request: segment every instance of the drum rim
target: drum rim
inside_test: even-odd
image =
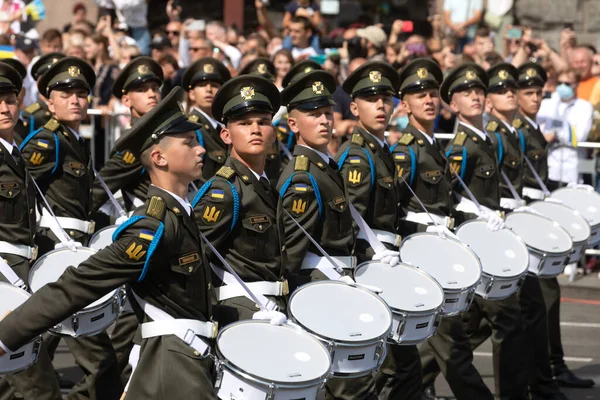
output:
[[[393,326],[393,313],[388,305],[381,297],[367,289],[362,287],[349,285],[343,282],[328,280],[321,280],[307,283],[297,288],[290,296],[288,300],[288,305],[287,309],[289,317],[304,330],[321,340],[338,344],[343,344],[344,347],[361,347],[374,344],[386,339],[391,331]],[[383,304],[389,315],[389,319],[390,323],[388,329],[381,335],[373,338],[360,341],[354,341],[350,342],[338,339],[328,337],[322,334],[320,334],[307,327],[294,316],[291,310],[291,304],[293,299],[300,290],[306,287],[316,285],[321,285],[323,284],[332,284],[350,286],[363,291],[377,299]]]
[[[219,332],[215,340],[216,361],[221,367],[225,367],[234,373],[240,375],[245,378],[252,381],[268,387],[274,383],[276,387],[296,389],[311,387],[324,382],[332,373],[332,356],[331,352],[323,343],[308,332],[299,331],[292,326],[283,324],[280,326],[300,334],[306,334],[314,339],[314,340],[328,355],[329,365],[325,374],[313,379],[304,381],[298,381],[296,385],[289,382],[284,382],[272,380],[268,381],[264,378],[251,373],[243,369],[224,356],[219,346],[219,340],[224,332],[235,326],[249,324],[270,324],[270,321],[254,320],[243,320],[229,324]]]
[[[577,218],[579,218],[585,222],[589,229],[589,233],[586,239],[575,242],[574,238],[566,228],[564,228],[571,236],[574,246],[576,242],[577,243],[583,243],[590,240],[591,235],[592,231],[592,227],[585,217],[577,210],[563,204],[554,203],[550,202],[542,201],[535,201],[530,204],[530,206],[534,206],[536,203],[549,204],[552,206],[557,206],[567,212],[569,212]]]
[[[414,271],[430,279],[439,289],[441,293],[442,297],[440,305],[436,307],[418,311],[409,311],[401,309],[394,307],[389,304],[388,305],[394,315],[399,313],[393,311],[396,311],[402,313],[409,313],[413,316],[422,316],[429,315],[433,312],[438,311],[443,307],[444,299],[444,291],[442,287],[439,283],[435,278],[425,271],[418,268],[410,264],[401,261],[398,265],[406,266],[410,268]],[[353,271],[353,276],[361,266],[365,266],[369,264],[382,264],[378,261],[369,260],[371,261],[366,261],[356,266]],[[389,268],[395,268],[395,266]]]
[[[39,349],[41,345],[42,338],[40,334],[33,339],[29,342],[23,346],[22,346],[14,352],[6,353],[3,357],[16,353],[20,349],[31,344],[33,345],[32,353],[33,355],[32,359],[25,365],[17,369],[9,371],[4,372],[4,375],[6,375],[18,373],[28,369],[38,361]]]
[[[483,263],[481,263],[482,267],[482,277],[485,273],[486,276],[493,276],[497,280],[512,280],[518,277],[522,277],[529,269],[530,262],[529,255],[529,249],[524,240],[520,236],[510,229],[506,228],[505,230],[509,232],[524,248],[527,254],[527,264],[523,271],[519,274],[508,276],[498,276],[487,273],[483,270]],[[457,236],[460,229],[468,224],[487,224],[486,220],[471,219],[473,220],[466,221],[459,225],[455,232]]]
[[[114,224],[112,225],[111,225],[104,227],[101,229],[97,231],[90,237],[89,244],[92,244],[93,239],[99,235],[101,233],[109,229],[118,229],[119,225]]]
[[[600,194],[594,191],[593,192],[589,192],[585,190],[574,188],[562,187],[564,188],[559,188],[553,191],[550,195],[550,198],[556,192],[577,191],[580,193],[586,193],[591,195],[595,195],[594,194],[598,197],[600,197]],[[592,225],[589,220],[588,223],[589,224],[591,228],[596,226],[600,226],[600,215],[599,213],[598,220],[595,224]]]
[[[446,237],[445,240],[451,240],[457,243],[467,250],[471,254],[473,255],[476,260],[479,267],[479,277],[475,283],[469,286],[458,288],[446,288],[438,282],[442,288],[445,293],[462,293],[467,291],[472,290],[478,285],[481,279],[482,270],[482,266],[480,258],[477,255],[471,248],[464,243],[460,241],[450,237]],[[413,237],[424,236],[428,236],[433,237],[440,236],[436,233],[428,232],[418,232],[410,235],[406,236],[400,245],[398,249],[399,253],[407,241]],[[417,268],[421,269],[416,265],[409,263],[409,265],[413,265],[416,269]],[[407,261],[400,260],[404,263],[408,263]]]
[[[560,256],[564,254],[569,254],[572,252],[574,243],[572,237],[568,231],[561,226],[555,221],[551,219],[544,216],[530,213],[523,211],[514,211],[510,213],[504,218],[508,218],[510,215],[521,214],[531,214],[543,218],[552,223],[554,227],[560,230],[565,234],[566,234],[571,241],[571,246],[569,250],[558,252],[553,252],[537,248],[533,246],[527,245],[527,247],[530,251],[532,250],[539,253],[555,256]],[[508,229],[512,230],[512,229],[507,226]],[[516,232],[517,236],[519,236]]]

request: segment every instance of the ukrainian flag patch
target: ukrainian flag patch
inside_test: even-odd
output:
[[[213,189],[211,192],[211,196],[212,198],[223,199],[224,197],[224,191],[222,190],[217,189]]]
[[[295,190],[299,192],[306,192],[307,190],[307,184],[295,184],[294,187]]]
[[[152,241],[154,237],[154,231],[142,229],[139,234],[139,236],[140,238],[145,240]]]
[[[48,148],[49,144],[49,142],[45,140],[41,139],[37,141],[37,145],[40,147],[44,148]]]
[[[353,164],[360,164],[361,160],[360,161],[360,157],[350,157],[349,160],[350,163]]]
[[[396,153],[394,157],[396,161],[402,161],[406,159],[406,154],[404,153],[398,153],[397,155]]]

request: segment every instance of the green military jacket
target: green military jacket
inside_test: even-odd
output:
[[[521,151],[521,140],[517,131],[517,136],[507,128],[504,123],[494,116],[490,116],[490,120],[486,126],[486,129],[494,145],[497,155],[498,163],[519,196],[522,196],[524,172],[524,163]],[[504,180],[500,175],[499,179],[501,191],[500,195],[504,198],[513,198],[512,193]]]
[[[223,141],[220,136],[221,127],[213,128],[211,123],[204,114],[193,108],[189,115],[189,120],[202,126],[196,133],[200,144],[205,148],[206,152],[203,158],[203,174],[202,181],[205,182],[212,178],[215,174],[224,164],[228,156],[228,147]]]
[[[544,183],[548,181],[548,144],[543,134],[538,127],[535,127],[525,118],[518,112],[513,121],[513,125],[525,139],[521,144],[525,154]],[[525,164],[524,169],[524,186],[534,188],[541,189],[529,167]]]

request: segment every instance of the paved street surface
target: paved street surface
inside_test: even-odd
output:
[[[592,389],[563,389],[565,394],[572,400],[600,399],[600,281],[595,274],[582,278],[571,284],[561,277],[563,303],[561,309],[562,338],[566,356],[567,365],[581,377],[593,378],[598,386]],[[71,380],[77,380],[82,376],[79,368],[75,364],[65,345],[60,345],[55,358],[55,365],[64,377]],[[489,386],[493,388],[491,346],[489,340],[475,352],[475,364]],[[445,380],[441,376],[435,384],[439,396],[452,396]],[[516,364],[515,368],[520,368]]]

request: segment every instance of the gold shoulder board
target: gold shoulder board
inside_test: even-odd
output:
[[[408,133],[404,133],[399,140],[399,143],[405,145],[410,145],[414,139],[414,137],[412,134]]]
[[[162,220],[165,213],[166,207],[166,203],[162,198],[154,195],[151,199],[145,214],[158,220]]]
[[[60,124],[56,119],[52,118],[44,125],[44,129],[46,129],[52,132],[55,132],[60,126]]]
[[[491,121],[487,124],[486,129],[487,130],[493,132],[495,132],[497,130],[498,126],[497,122],[493,121]]]
[[[223,166],[217,171],[216,175],[222,177],[226,179],[228,179],[233,175],[235,174],[235,171],[231,168],[227,166]]]
[[[295,171],[308,171],[309,167],[309,159],[305,156],[298,156],[295,161],[294,168]]]
[[[41,105],[37,102],[35,103],[34,103],[25,108],[24,111],[30,114],[34,114],[37,111],[41,109]]]
[[[360,146],[363,146],[364,142],[364,138],[359,134],[353,134],[352,137],[351,142],[352,144],[356,144]]]
[[[521,119],[515,119],[513,122],[513,127],[517,129],[521,129],[519,128],[521,127],[523,123]]]
[[[453,144],[457,146],[463,146],[467,138],[467,136],[465,132],[463,131],[461,131],[456,134],[454,139]]]

